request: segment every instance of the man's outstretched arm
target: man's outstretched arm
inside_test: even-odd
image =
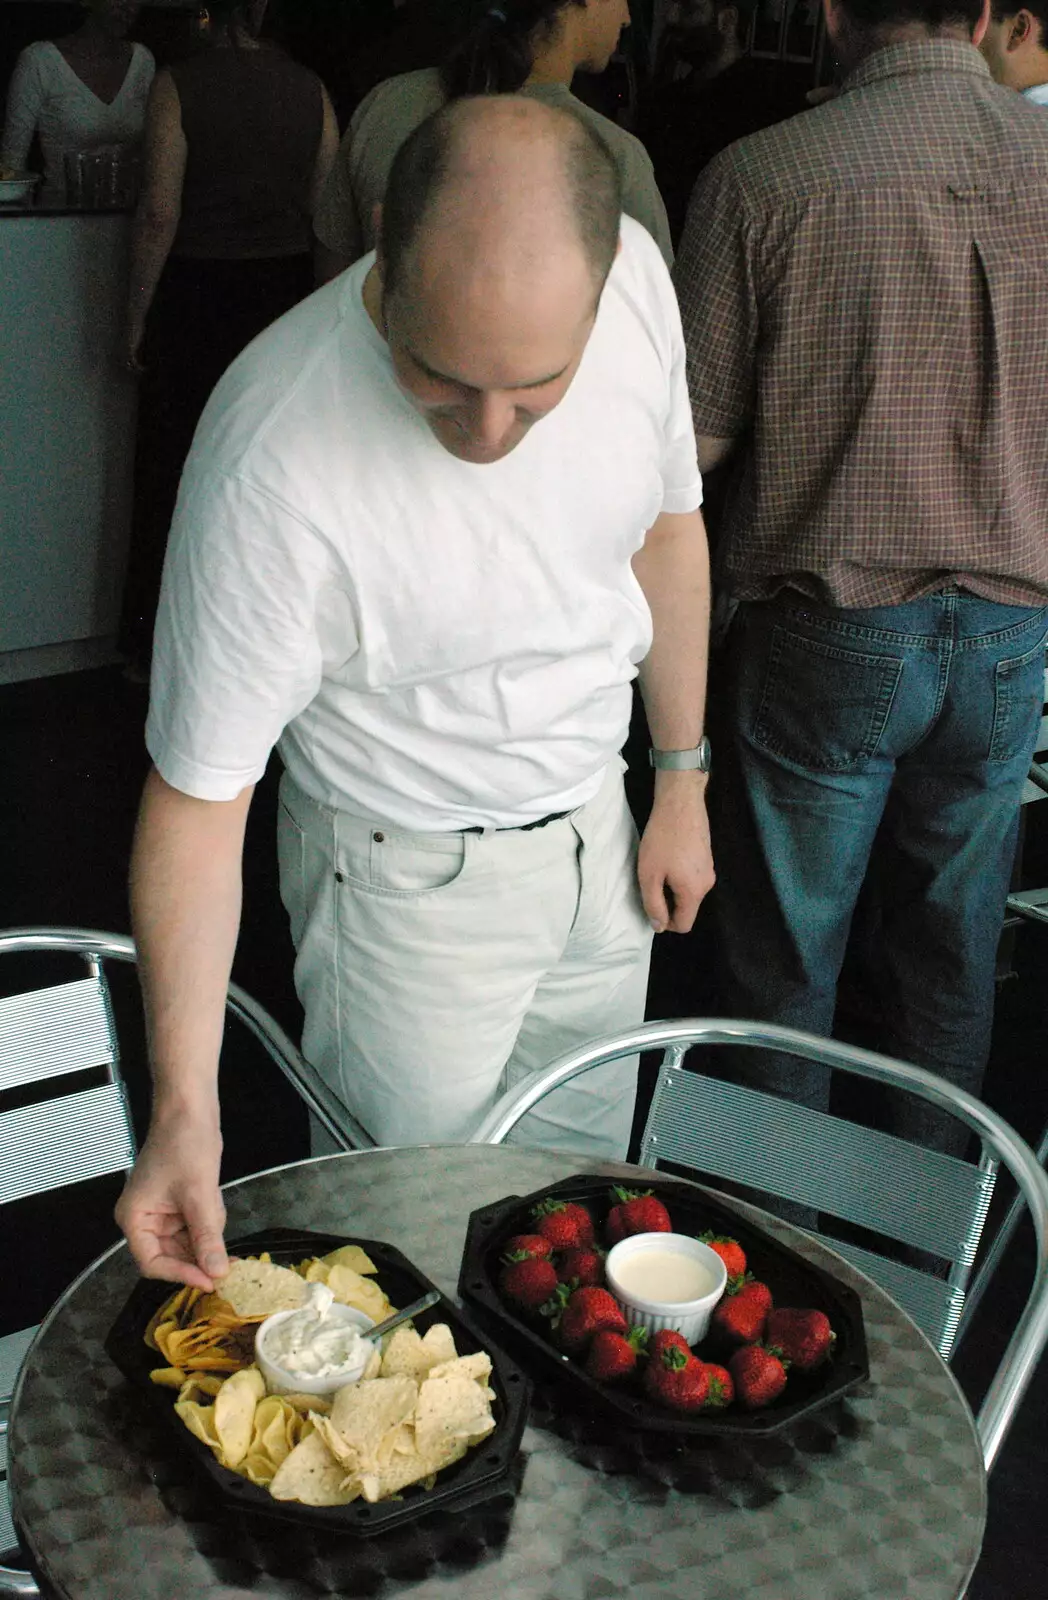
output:
[[[150,1131],[115,1212],[142,1274],[207,1288],[227,1269],[223,1233],[225,1212],[219,1191],[221,1141],[217,1081],[226,999],[241,912],[243,839],[253,786],[229,802],[201,801],[169,786],[154,768],[145,784],[132,855],[131,903],[154,1084]]]

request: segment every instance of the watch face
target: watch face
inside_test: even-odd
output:
[[[698,771],[709,772],[711,768],[712,758],[711,746],[708,737],[704,736],[700,741],[697,752],[698,756]]]

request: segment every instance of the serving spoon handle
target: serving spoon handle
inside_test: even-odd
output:
[[[442,1297],[438,1290],[432,1290],[368,1331],[365,1336],[370,1341],[385,1335],[438,1303]]]

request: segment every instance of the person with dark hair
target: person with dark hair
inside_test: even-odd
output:
[[[979,1094],[991,1036],[996,952],[1016,843],[1021,795],[1041,714],[1048,607],[1048,303],[1042,284],[1048,247],[1048,122],[993,82],[979,49],[990,14],[984,0],[826,0],[827,33],[843,79],[836,99],[731,147],[712,162],[694,190],[676,272],[688,350],[693,411],[704,469],[734,456],[735,474],[718,544],[719,581],[736,606],[717,683],[725,724],[713,802],[726,1011],[830,1035],[847,943],[875,1046]],[[824,1108],[828,1073],[773,1056],[756,1062],[756,1081]],[[958,1125],[946,1115],[912,1102],[892,1108],[895,1132],[949,1150]]]
[[[318,77],[259,38],[268,0],[218,0],[208,8],[208,29],[203,50],[162,70],[156,78],[147,112],[144,183],[133,227],[126,342],[127,365],[141,377],[132,534],[120,642],[134,676],[146,677],[163,559],[181,471],[206,399],[226,367],[254,337],[313,288],[310,217],[337,150],[338,129],[326,90]]]
[[[708,604],[707,561],[679,316],[667,269],[646,230],[622,214],[618,169],[600,140],[578,117],[520,96],[458,100],[412,133],[393,161],[378,249],[284,318],[239,359],[212,397],[188,464],[164,580],[147,740],[155,766],[145,788],[132,869],[133,917],[144,982],[156,1087],[151,1131],[118,1213],[144,1272],[202,1284],[224,1269],[216,1080],[224,1001],[239,919],[242,840],[252,792],[276,740],[285,764],[278,829],[282,890],[297,950],[296,983],[305,1008],[304,1053],[337,1099],[380,1145],[466,1141],[500,1093],[568,1047],[643,1019],[652,929],[686,931],[713,877],[703,799],[709,747],[702,737]],[[621,1157],[629,1140],[636,1090],[636,1061],[594,1072],[550,1098],[521,1125],[521,1141]],[[656,750],[655,805],[639,848],[623,788],[621,756],[638,668]]]
[[[780,62],[753,58],[746,53],[745,43],[757,0],[672,0],[659,41],[651,80],[642,97],[638,133],[652,158],[656,179],[666,205],[672,240],[678,246],[691,192],[698,175],[716,154],[735,141],[806,109],[805,93]]]
[[[988,25],[980,47],[995,80],[1004,86],[1020,92],[1035,105],[1048,106],[1048,0],[1033,0],[1027,5],[1015,10],[1009,0],[994,0]]]
[[[672,254],[666,216],[649,157],[637,138],[572,95],[570,86],[576,71],[603,72],[629,22],[628,0],[502,0],[482,7],[479,18],[454,47],[441,70],[429,69],[400,75],[378,86],[359,106],[343,141],[312,225],[322,248],[319,274],[326,281],[375,246],[374,215],[383,198],[392,161],[404,139],[426,118],[450,100],[471,95],[521,93],[552,106],[570,110],[595,129],[611,151],[620,172],[624,211],[647,227],[669,264]]]

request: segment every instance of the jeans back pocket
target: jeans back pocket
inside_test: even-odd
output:
[[[772,631],[764,680],[752,727],[753,741],[774,755],[811,771],[842,772],[858,769],[877,753],[902,675],[903,658],[859,651],[839,644],[821,641],[776,624]]]
[[[1043,713],[1046,697],[1046,640],[1042,638],[1036,646],[1017,657],[1000,661],[995,665],[994,714],[989,760],[995,763],[1007,763],[1024,754],[1028,760],[1036,744],[1036,731]]]

